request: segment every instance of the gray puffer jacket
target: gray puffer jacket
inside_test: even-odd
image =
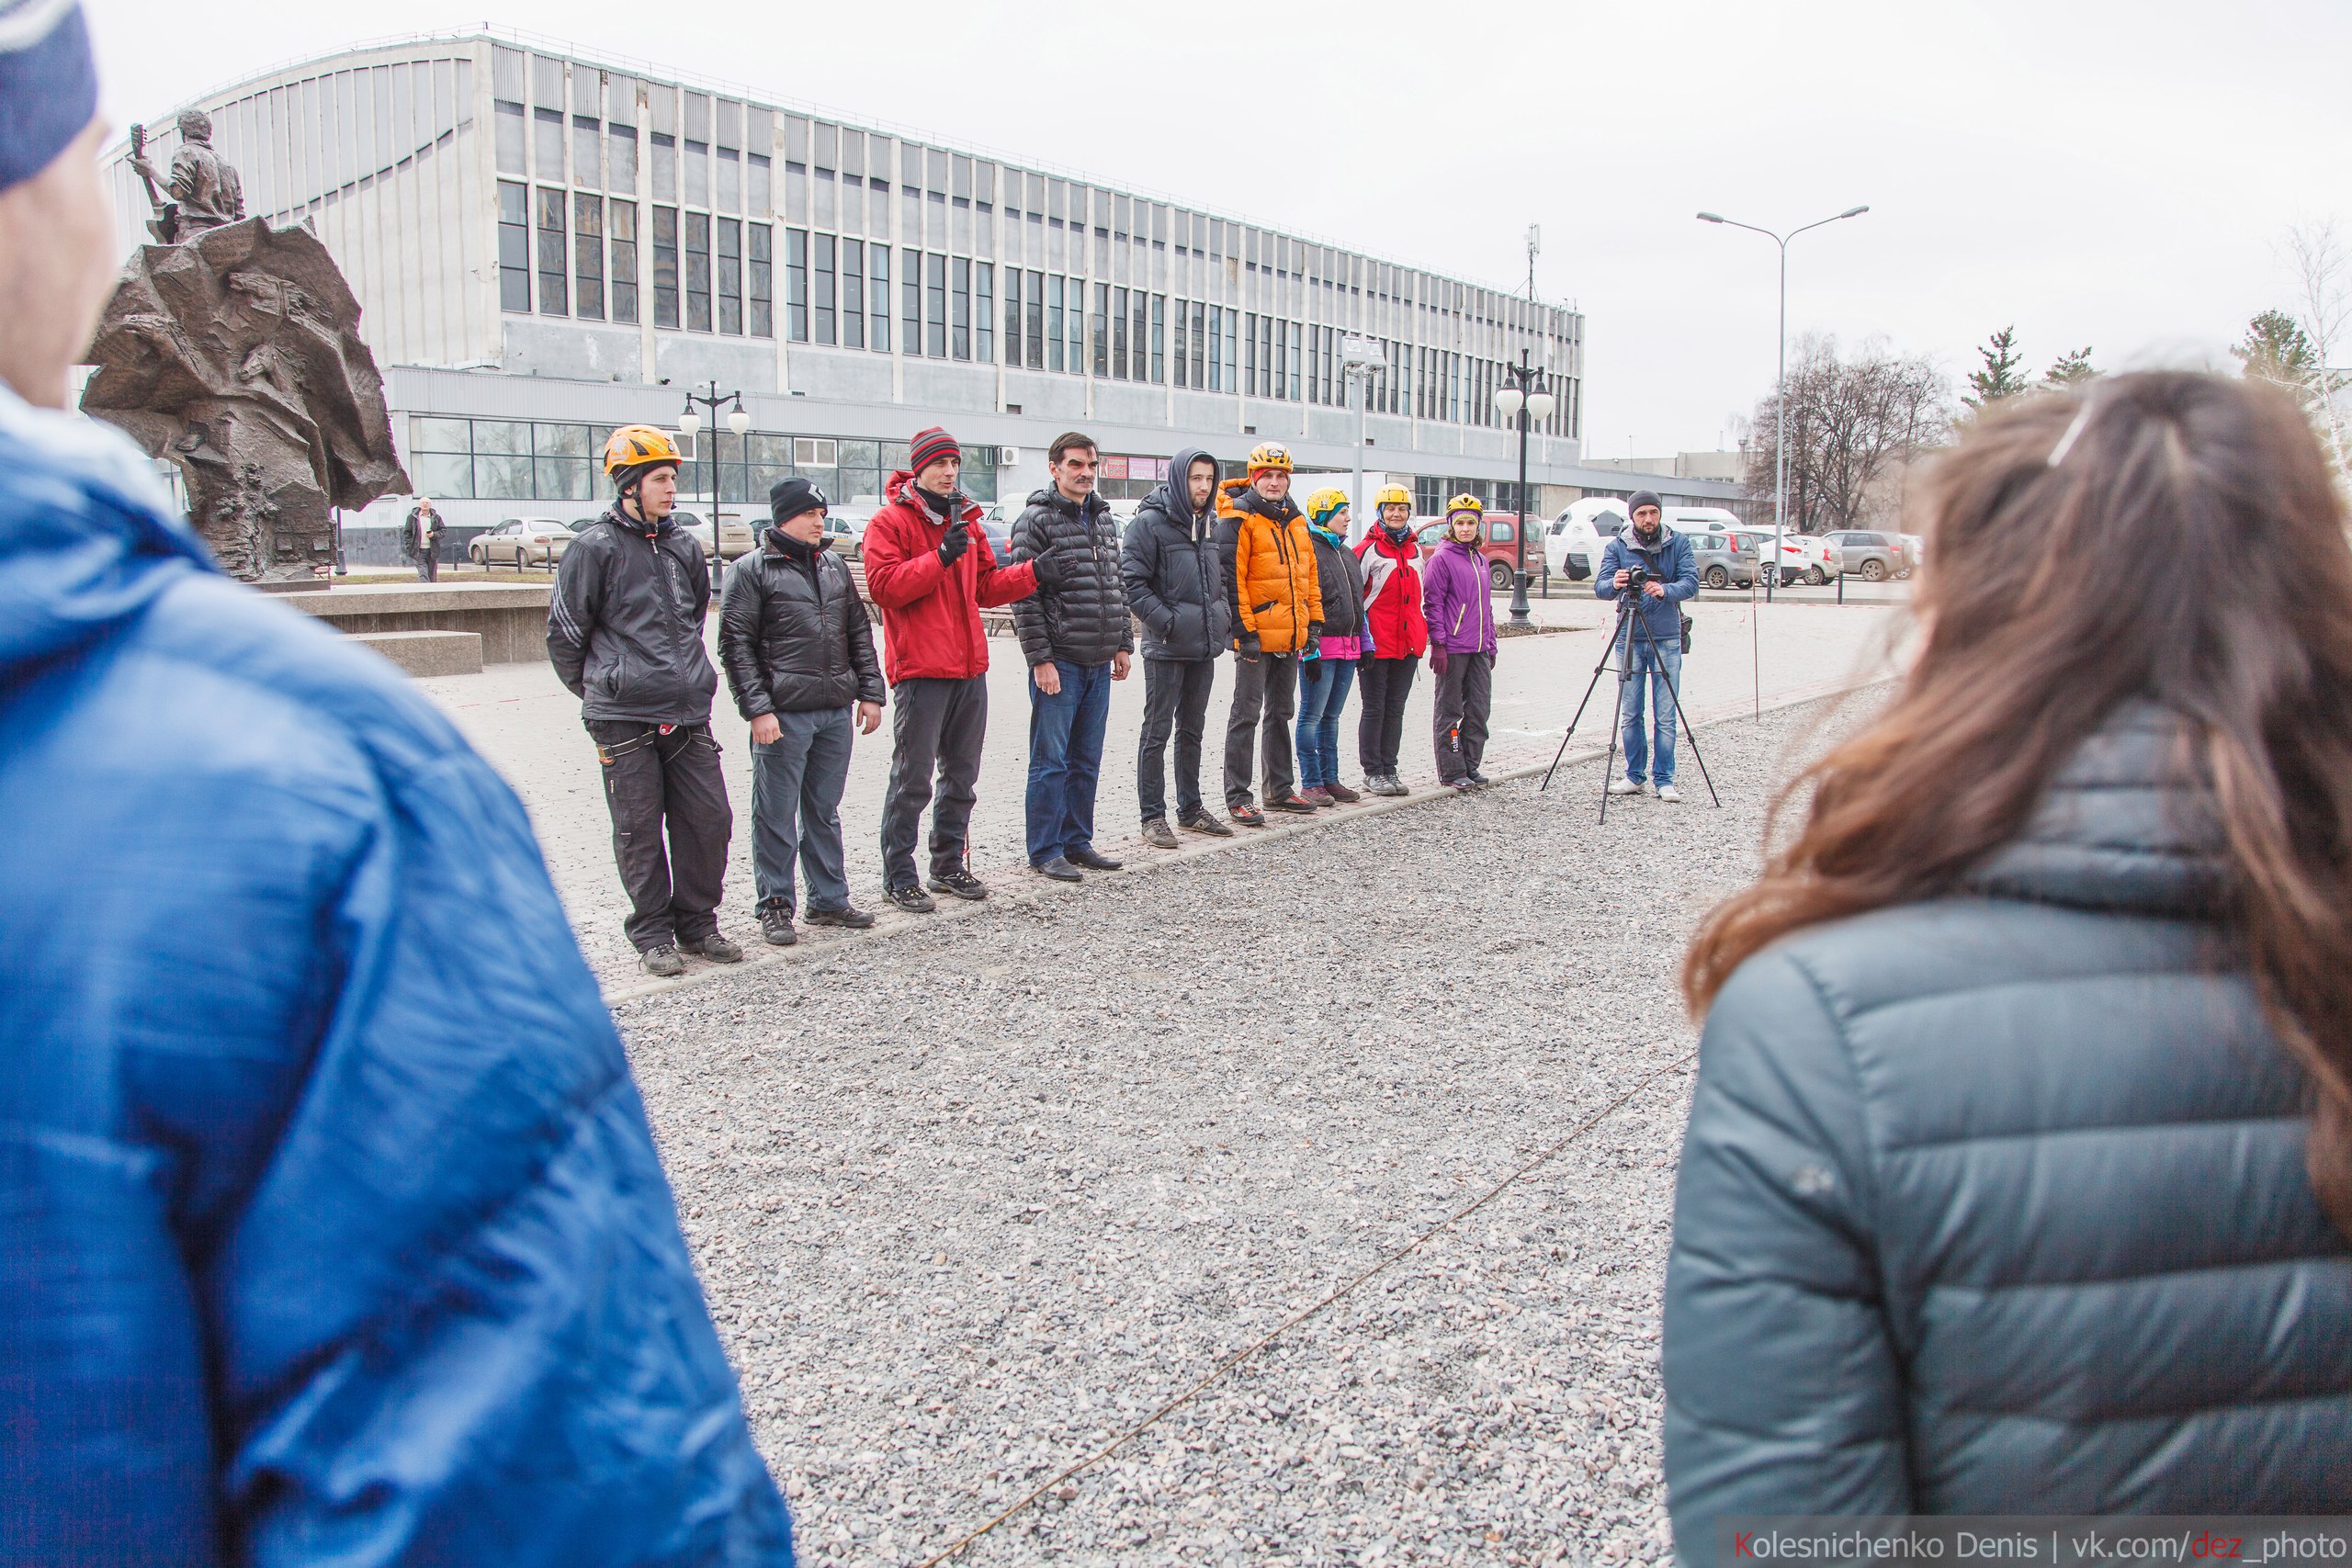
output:
[[[1688,1565],[1719,1561],[1716,1521],[1729,1516],[1831,1514],[2335,1513],[2352,1509],[2352,1258],[2320,1208],[2304,1167],[2306,1078],[2268,1031],[2248,982],[2215,969],[2221,868],[2168,776],[2179,727],[2159,708],[2137,704],[2110,719],[2062,773],[2026,833],[1975,871],[1960,895],[1802,931],[1747,961],[1723,989],[1708,1019],[1679,1179],[1664,1309],[1665,1461],[1679,1558]]]
[[[1033,494],[1010,532],[1008,557],[1015,564],[1052,552],[1061,571],[1057,581],[1012,604],[1014,625],[1029,666],[1057,660],[1082,666],[1108,663],[1118,651],[1133,651],[1133,628],[1121,576],[1118,523],[1099,493],[1090,493],[1082,502],[1070,502],[1050,485]]]

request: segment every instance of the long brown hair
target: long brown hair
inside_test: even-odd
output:
[[[1895,696],[1875,723],[1798,774],[1773,805],[1775,821],[1809,788],[1803,829],[1769,856],[1760,880],[1707,914],[1685,959],[1685,1000],[1700,1016],[1742,961],[1792,930],[1949,891],[1965,870],[2022,830],[2056,770],[2114,708],[2133,696],[2151,697],[2188,721],[2181,781],[2195,809],[2219,827],[2226,866],[2225,931],[2278,1036],[2309,1070],[2317,1096],[2307,1160],[2320,1199],[2338,1229],[2352,1236],[2352,565],[2340,503],[2308,422],[2282,394],[2236,379],[2168,371],[2113,377],[2076,394],[2036,396],[1988,415],[1936,469],[1924,494],[1928,563],[1917,595],[1922,644]]]

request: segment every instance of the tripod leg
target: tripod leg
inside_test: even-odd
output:
[[[1680,705],[1676,682],[1670,675],[1666,681],[1676,726],[1690,739],[1691,751],[1709,790],[1712,803],[1720,809],[1721,803],[1691,728]],[[1641,630],[1656,662],[1662,665],[1656,639],[1644,624]]]
[[[1547,770],[1538,792],[1546,790],[1565,752],[1566,746],[1572,738],[1601,676],[1610,667],[1610,660],[1618,648],[1615,639],[1616,633],[1623,630],[1623,614],[1621,606],[1619,626],[1612,633],[1612,639],[1604,649],[1587,688],[1555,752],[1555,756]]]

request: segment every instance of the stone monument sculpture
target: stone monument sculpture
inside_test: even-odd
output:
[[[191,520],[223,570],[265,589],[323,589],[334,553],[334,508],[355,509],[410,488],[394,447],[381,374],[356,330],[361,309],[327,249],[307,227],[274,228],[261,218],[245,218],[238,173],[209,146],[210,122],[194,110],[179,117],[181,141],[161,191],[140,128],[133,127],[134,161],[158,215],[150,227],[161,243],[141,246],[125,268],[91,349],[96,370],[83,391],[82,409],[121,428],[153,456],[172,459],[186,479]]]

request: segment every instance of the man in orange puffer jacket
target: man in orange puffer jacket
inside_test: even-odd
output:
[[[1252,450],[1247,479],[1227,480],[1219,488],[1218,543],[1227,581],[1233,584],[1237,601],[1236,683],[1227,732],[1225,778],[1228,814],[1237,824],[1263,828],[1266,818],[1251,803],[1253,766],[1261,731],[1265,809],[1309,816],[1317,809],[1295,792],[1291,729],[1301,659],[1315,656],[1322,624],[1322,601],[1312,541],[1305,517],[1289,497],[1294,463],[1285,446],[1268,441]]]

